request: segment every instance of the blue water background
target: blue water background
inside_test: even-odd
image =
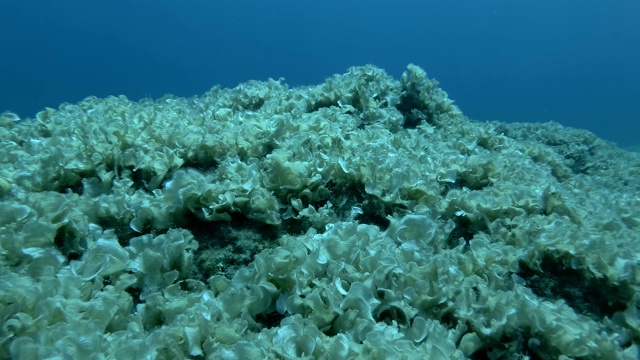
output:
[[[104,96],[121,93],[134,100],[147,96],[156,97],[169,93],[185,97],[200,94],[217,84],[228,88],[250,79],[285,78],[290,85],[318,84],[333,73],[344,73],[349,66],[372,63],[398,77],[410,61],[422,67],[436,79],[469,117],[480,120],[543,122],[553,120],[568,126],[588,129],[623,146],[640,143],[640,0],[517,0],[504,1],[482,0],[362,1],[256,0],[252,1],[154,0],[66,1],[0,0],[0,111],[12,110],[24,118],[33,117],[38,110],[65,102],[77,102],[89,95]]]

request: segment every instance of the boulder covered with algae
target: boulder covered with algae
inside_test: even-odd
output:
[[[410,65],[399,81],[374,66],[356,67],[317,86],[290,89],[283,81],[249,82],[232,89],[215,88],[200,97],[131,101],[124,97],[92,98],[39,112],[35,119],[20,122],[9,112],[0,117],[0,359],[64,358],[170,359],[190,357],[217,359],[277,358],[460,359],[537,358],[636,359],[640,337],[639,299],[640,268],[640,157],[582,130],[564,128],[557,123],[533,124],[478,123],[467,119],[440,88],[418,66]]]

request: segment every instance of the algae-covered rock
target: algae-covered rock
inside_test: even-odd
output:
[[[569,129],[555,123],[533,124],[479,123],[466,118],[446,93],[417,66],[410,65],[399,81],[369,64],[332,77],[316,87],[289,88],[282,80],[252,81],[232,89],[214,88],[198,98],[167,97],[132,102],[125,97],[95,98],[42,111],[24,122],[9,112],[0,115],[0,358],[30,359],[45,358],[301,358],[388,359],[541,358],[637,359],[640,334],[638,314],[640,273],[640,156],[626,152],[584,130]]]

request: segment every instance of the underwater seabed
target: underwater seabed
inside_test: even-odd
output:
[[[465,359],[637,359],[640,339],[639,297],[640,271],[640,154],[626,152],[584,130],[566,128],[556,123],[536,124],[483,123],[467,119],[448,97],[418,66],[410,65],[399,81],[374,66],[355,67],[316,86],[290,89],[283,81],[249,82],[232,89],[213,88],[201,97],[131,101],[124,97],[92,98],[40,112],[34,119],[17,123],[11,113],[0,116],[0,359],[167,359],[188,358],[227,359]]]

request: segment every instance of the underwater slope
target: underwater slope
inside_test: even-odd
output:
[[[356,67],[315,87],[289,89],[282,81],[250,82],[231,89],[213,89],[201,97],[132,101],[124,97],[94,98],[40,112],[35,120],[17,123],[9,113],[0,118],[0,144],[0,358],[31,359],[65,356],[72,358],[163,359],[187,357],[243,359],[248,358],[400,358],[458,359],[513,358],[523,354],[534,359],[579,358],[600,359],[637,358],[640,333],[638,286],[640,282],[640,156],[623,151],[585,131],[564,128],[557,124],[506,124],[471,122],[421,69],[411,64],[398,82],[374,66]]]

